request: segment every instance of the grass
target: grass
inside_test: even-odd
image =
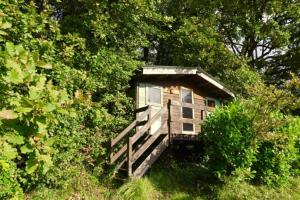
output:
[[[77,172],[79,173],[71,179],[65,182],[64,187],[55,189],[43,187],[35,190],[25,195],[25,199],[36,200],[41,200],[39,199],[48,200],[103,200],[108,199],[109,192],[108,188],[103,186],[97,179],[97,178],[89,174],[83,169],[82,170]]]
[[[277,188],[273,188],[260,185],[253,185],[246,182],[240,182],[230,179],[223,183],[217,181],[208,175],[206,169],[198,165],[190,164],[179,165],[174,164],[170,167],[166,168],[160,166],[168,166],[161,162],[144,177],[140,179],[132,179],[120,186],[114,186],[110,184],[105,185],[100,183],[97,179],[86,172],[84,170],[71,180],[67,181],[64,188],[58,189],[40,188],[26,195],[26,199],[37,199],[78,200],[147,200],[163,199],[164,200],[205,200],[215,199],[226,200],[249,200],[266,200],[270,199],[274,200],[278,199],[283,200],[287,199],[292,200],[296,200],[300,199],[300,177],[294,177],[290,179],[290,183]]]

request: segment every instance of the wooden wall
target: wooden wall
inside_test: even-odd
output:
[[[193,91],[193,95],[194,103],[196,107],[194,110],[194,119],[196,120],[195,127],[195,134],[198,134],[201,130],[200,121],[201,123],[201,110],[203,109],[204,105],[205,96],[203,95],[206,94],[202,92],[197,88],[193,85],[186,84],[178,82],[174,82],[170,83],[166,82],[160,82],[156,81],[154,82],[147,82],[149,83],[161,86],[163,86],[163,104],[165,105],[167,104],[169,99],[174,103],[176,104],[181,103],[180,94],[180,88],[183,87],[191,89]],[[171,128],[171,133],[174,134],[183,134],[182,131],[182,122],[179,122],[180,119],[182,119],[181,111],[181,107],[179,106],[171,106],[171,115],[172,119]],[[166,113],[161,120],[167,120],[168,117]],[[168,131],[167,127],[165,127],[163,132],[167,133]]]

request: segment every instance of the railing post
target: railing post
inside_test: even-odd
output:
[[[168,123],[167,121],[168,127],[168,135],[169,141],[168,139],[169,143],[170,146],[171,142],[171,99],[169,99],[168,102]]]
[[[113,164],[112,160],[113,154],[113,150],[112,139],[110,139],[110,164]]]
[[[205,105],[204,109],[205,117],[204,119],[208,118],[207,117],[207,105],[208,107],[207,103],[208,105],[207,99],[203,100],[205,101]]]
[[[132,175],[132,139],[133,138],[129,137],[127,147],[128,152],[126,153],[128,153],[127,156],[128,172],[128,177],[131,177]]]
[[[148,119],[148,123],[151,119],[151,115],[152,107],[150,104],[149,106],[148,110],[149,108]],[[150,132],[148,132],[150,135],[151,131],[151,126],[150,126],[148,131]]]

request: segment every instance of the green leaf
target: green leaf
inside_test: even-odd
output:
[[[4,139],[8,142],[15,145],[19,145],[24,143],[24,137],[19,135],[10,134],[6,134],[5,136],[4,134]]]
[[[2,24],[0,28],[1,29],[7,29],[12,27],[12,24],[8,22],[6,22]]]
[[[0,112],[0,119],[5,119],[7,120],[14,119],[18,118],[17,112],[16,114],[13,110],[3,110],[1,111]]]
[[[4,31],[0,30],[0,35],[5,35],[3,36],[9,35]],[[0,39],[1,39],[1,38],[0,37]]]
[[[41,133],[43,137],[47,132],[47,124],[43,123],[37,121],[38,128],[38,132],[40,135]]]
[[[34,160],[31,161],[30,159],[28,162],[27,160],[26,172],[29,174],[33,174],[31,173],[35,172],[38,167],[38,162]]]
[[[41,97],[40,92],[41,91],[39,91],[35,88],[30,88],[29,93],[29,99],[32,100],[36,100],[40,98]]]
[[[9,144],[5,142],[3,145],[3,150],[2,154],[8,159],[11,160],[15,159],[18,156],[17,149],[13,147]]]
[[[51,112],[55,110],[56,108],[56,106],[50,103],[47,103],[43,108],[44,111],[47,112]]]
[[[23,76],[18,70],[14,69],[11,70],[7,73],[6,80],[9,82],[16,84],[22,83],[23,81]]]
[[[10,166],[9,163],[4,160],[0,160],[0,165],[1,169],[3,169],[5,171],[9,170]]]
[[[52,65],[44,62],[42,61],[40,61],[37,63],[39,65],[37,66],[45,69],[52,69]]]
[[[20,107],[16,109],[15,110],[19,113],[28,113],[32,111],[32,108],[26,107]]]
[[[13,43],[11,42],[6,42],[6,49],[8,53],[10,56],[14,56],[15,54],[15,47]]]
[[[5,66],[9,69],[13,69],[20,68],[20,66],[16,61],[12,59],[8,59],[6,62]]]
[[[26,52],[22,45],[19,45],[15,46],[16,53],[17,55],[21,55],[25,53]]]
[[[23,145],[20,149],[21,153],[25,154],[33,152],[33,149],[31,145],[27,144]]]

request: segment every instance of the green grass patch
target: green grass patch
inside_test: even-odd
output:
[[[25,198],[29,200],[41,200],[39,199],[48,200],[64,200],[68,199],[73,200],[101,200],[108,199],[109,193],[109,189],[99,182],[96,177],[91,175],[83,169],[79,170],[79,168],[77,175],[66,181],[61,188],[50,188],[44,187],[38,188],[31,192],[27,194]]]
[[[187,164],[165,168],[163,164],[159,164],[144,177],[139,179],[131,179],[119,186],[101,183],[93,176],[89,174],[84,170],[78,171],[78,175],[67,181],[62,188],[50,189],[45,187],[37,189],[26,195],[26,199],[30,199],[37,200],[41,199],[48,200],[52,199],[63,200],[67,199],[82,200],[82,199],[89,200],[154,200],[158,199],[169,200],[209,200],[213,199],[222,200],[265,200],[271,199],[274,200],[284,200],[282,199],[296,200],[300,199],[300,177],[291,177],[289,183],[278,187],[273,187],[261,185],[255,185],[245,182],[238,181],[232,178],[228,178],[225,182],[220,182],[211,177],[206,169],[198,165],[192,164]]]

